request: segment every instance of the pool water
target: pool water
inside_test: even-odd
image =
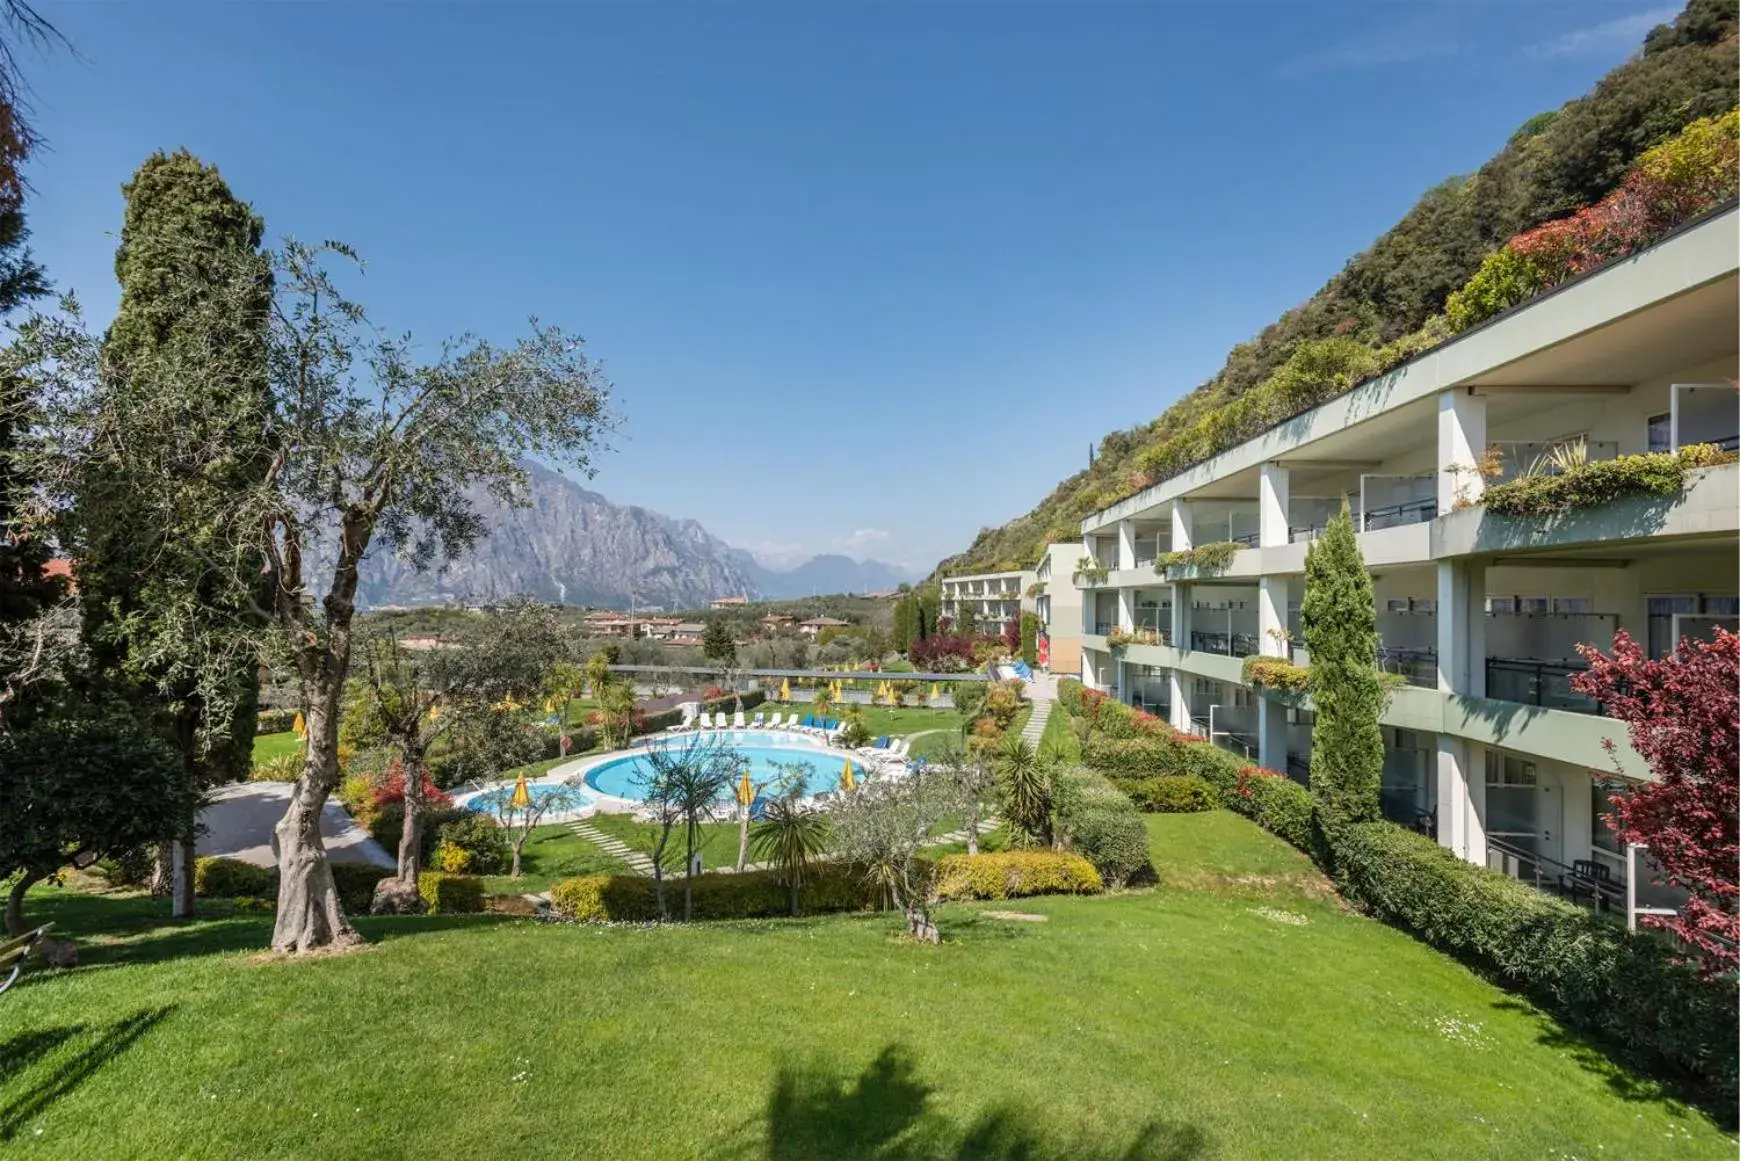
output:
[[[556,812],[579,809],[595,801],[592,796],[579,788],[556,784],[530,784],[527,789],[534,802]],[[501,805],[511,799],[514,789],[511,784],[500,788],[479,793],[464,800],[464,808],[475,812],[495,814]],[[557,802],[550,802],[551,797],[557,797]]]
[[[804,795],[809,796],[838,789],[847,755],[842,751],[806,744],[800,739],[788,739],[763,731],[723,731],[712,735],[702,734],[734,752],[750,770],[752,781],[761,782],[776,777],[775,763],[806,763],[810,768],[804,777]],[[586,785],[601,794],[636,801],[644,800],[653,769],[643,754],[633,754],[609,761],[594,768],[586,774]],[[649,744],[677,748],[687,744],[687,735],[671,739],[660,739]],[[866,772],[863,763],[853,760],[855,777],[863,778]]]

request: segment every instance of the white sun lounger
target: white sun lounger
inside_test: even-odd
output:
[[[755,729],[759,729],[764,728],[766,715],[762,712],[758,712],[753,715],[750,724],[750,728]]]
[[[739,710],[735,712],[733,720],[733,728],[738,729],[742,729],[746,728],[746,716],[744,711]]]
[[[699,716],[699,728],[703,730],[709,730],[713,728],[711,714],[707,712],[702,712]]]
[[[771,717],[766,724],[766,728],[770,730],[779,729],[783,718],[783,713],[778,712],[771,714]]]

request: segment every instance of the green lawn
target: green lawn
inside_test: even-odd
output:
[[[252,762],[257,764],[300,752],[303,743],[292,730],[269,734],[256,734],[253,745]]]
[[[161,902],[35,891],[31,908],[81,940],[86,967],[31,978],[0,1000],[0,1149],[8,1158],[420,1158],[425,1156],[798,1159],[1285,1159],[1733,1158],[1734,1142],[1636,1077],[1613,1068],[1521,1003],[1405,935],[1347,912],[1315,890],[1297,855],[1238,817],[1208,815],[1151,819],[1162,871],[1160,888],[1104,898],[1056,898],[941,910],[942,947],[908,945],[889,915],[640,928],[563,927],[501,917],[358,920],[374,943],[358,954],[285,963],[257,958],[271,920],[253,915],[168,923]],[[1180,875],[1204,861],[1239,890]],[[1043,923],[995,919],[997,910],[1044,916]],[[1254,899],[1250,880],[1275,879]]]
[[[599,814],[588,821],[602,832],[623,842],[632,849],[651,857],[654,851],[658,829],[654,824],[636,822],[629,814]],[[704,869],[735,866],[739,843],[739,824],[735,822],[705,823],[701,829],[701,851]],[[673,869],[679,872],[682,868],[683,836],[680,828],[673,828],[667,856]]]
[[[1041,737],[1039,750],[1056,749],[1065,760],[1072,762],[1079,761],[1081,753],[1080,741],[1073,728],[1071,718],[1061,705],[1054,705]]]
[[[588,874],[619,874],[632,873],[625,863],[607,854],[591,843],[571,833],[564,825],[535,827],[522,852],[522,877],[516,880],[506,875],[484,877],[485,889],[491,894],[521,894],[543,892],[559,879]]]

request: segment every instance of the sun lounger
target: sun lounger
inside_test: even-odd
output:
[[[711,730],[713,726],[711,714],[707,712],[702,712],[699,716],[699,729],[706,730]]]
[[[742,729],[746,728],[746,716],[744,712],[740,710],[735,712],[733,722],[733,727],[737,729]]]
[[[765,728],[771,730],[780,729],[783,714],[776,712],[771,715],[766,724]]]
[[[764,727],[765,723],[765,714],[761,712],[756,712],[751,720],[750,728],[755,729],[760,729]]]

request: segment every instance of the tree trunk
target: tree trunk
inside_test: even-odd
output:
[[[793,917],[798,917],[800,912],[799,903],[799,890],[798,881],[794,875],[789,884],[791,907],[791,912]]]
[[[196,913],[195,892],[195,874],[196,842],[191,836],[172,845],[172,917],[184,919],[194,917]]]
[[[29,888],[46,877],[45,873],[26,871],[13,885],[8,895],[5,912],[6,931],[9,938],[14,938],[24,935],[27,931],[23,916],[23,900]]]
[[[522,829],[519,835],[512,843],[512,861],[510,875],[515,880],[522,878],[522,866],[521,862],[523,847],[531,831],[530,826]]]
[[[404,773],[403,824],[398,853],[397,876],[402,882],[415,886],[421,867],[421,845],[423,817],[423,787],[424,775],[420,761],[406,757],[403,764]],[[517,871],[517,853],[516,849],[516,875]]]
[[[939,933],[930,915],[921,908],[915,906],[907,910],[907,928],[910,935],[921,942],[936,944],[940,942]]]
[[[743,805],[740,829],[740,837],[739,850],[736,862],[735,869],[738,873],[743,873],[746,864],[749,842],[750,814],[748,805]]]
[[[302,775],[295,784],[288,809],[276,828],[280,882],[272,949],[284,953],[303,953],[331,946],[351,946],[364,941],[345,919],[320,833],[320,819],[325,804],[338,779],[337,742],[337,715],[341,680],[324,680],[311,689],[305,713],[307,752]]]
[[[167,842],[154,846],[152,856],[152,866],[148,881],[148,887],[152,897],[159,897],[171,894],[173,883],[173,843]]]
[[[979,854],[979,818],[981,807],[979,799],[974,795],[968,803],[965,822],[965,829],[968,855],[975,855]]]

